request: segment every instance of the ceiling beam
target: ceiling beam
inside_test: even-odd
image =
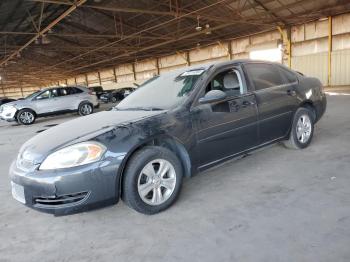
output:
[[[96,5],[86,4],[81,8],[87,8],[99,10],[103,11],[124,13],[146,14],[150,15],[165,16],[177,17],[183,15],[188,15],[185,17],[190,17],[196,19],[198,14],[197,13],[193,14],[189,14],[189,12],[183,12],[168,11],[152,10],[133,8],[121,7]],[[66,5],[70,6],[74,5],[73,3],[65,1],[55,0],[26,0],[28,1],[46,3],[48,3],[60,5]],[[223,21],[225,18],[221,17],[217,17],[206,14],[200,14],[202,18],[213,21],[222,22],[227,22],[227,18],[226,19],[226,21]]]
[[[287,22],[277,15],[272,11],[267,8],[260,0],[253,0],[256,4],[260,6],[264,11],[277,20],[277,22],[280,22],[284,24],[282,25],[286,25],[287,23]]]
[[[127,39],[134,38],[135,36],[139,36],[143,33],[156,29],[161,28],[161,27],[173,22],[192,14],[195,14],[196,12],[204,10],[217,5],[218,4],[226,1],[228,0],[222,0],[215,3],[208,5],[197,10],[195,10],[190,13],[185,14],[166,21],[147,28],[141,30],[137,32],[125,36],[121,39],[111,42],[105,45],[103,45],[95,49],[81,54],[73,58],[66,60],[64,63],[68,63],[76,59],[83,57],[92,53],[93,52],[104,49],[104,48],[112,46],[118,43]],[[53,68],[63,63],[62,61],[58,63],[48,67],[49,68]]]
[[[12,53],[12,54],[5,58],[0,62],[0,66],[4,65],[5,64],[10,60],[20,54],[20,52],[30,45],[32,43],[41,36],[46,33],[53,27],[63,19],[71,13],[78,7],[85,3],[88,0],[80,0],[76,2],[75,5],[71,6],[62,14],[58,17],[42,30],[40,31],[27,42],[20,48],[16,51]]]

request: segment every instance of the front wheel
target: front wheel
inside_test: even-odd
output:
[[[90,103],[84,102],[79,105],[78,111],[79,115],[83,116],[88,115],[92,113],[93,113],[93,105]]]
[[[123,199],[128,206],[141,213],[150,215],[158,213],[170,207],[176,200],[179,194],[181,187],[183,174],[181,164],[177,157],[171,151],[162,147],[153,146],[149,147],[146,147],[136,152],[129,162],[126,168],[123,179]]]
[[[294,149],[302,149],[307,147],[311,142],[313,136],[314,130],[314,115],[312,111],[310,109],[306,108],[299,108],[295,113],[289,139],[286,141],[284,143],[286,147]]]
[[[28,109],[23,109],[19,111],[17,115],[17,122],[24,125],[29,125],[33,124],[36,118],[35,114],[32,110]]]

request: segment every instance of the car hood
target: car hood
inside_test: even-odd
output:
[[[5,106],[13,106],[19,108],[23,107],[24,106],[29,104],[29,101],[24,99],[22,100],[18,100],[11,102],[9,102],[2,105]]]
[[[39,164],[45,159],[47,155],[60,148],[66,145],[72,144],[76,142],[85,141],[91,139],[112,129],[119,126],[128,124],[166,112],[167,111],[103,111],[105,112],[96,113],[91,115],[78,118],[58,125],[40,133],[29,140],[21,147],[19,154],[22,158],[35,164]]]

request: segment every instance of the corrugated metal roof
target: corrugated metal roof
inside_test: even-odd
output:
[[[346,0],[330,0],[326,1],[306,0],[161,0],[140,0],[136,1],[120,0],[88,0],[56,25],[52,29],[5,64],[0,65],[0,73],[7,76],[3,80],[3,87],[15,86],[19,80],[24,86],[37,85],[102,68],[112,64],[119,64],[172,53],[176,51],[195,47],[199,43],[203,45],[225,39],[233,38],[276,28],[277,25],[283,26],[297,24],[327,16],[350,11],[350,3]],[[72,1],[62,0],[1,0],[0,5],[0,64],[11,54],[17,50],[33,37],[36,33],[44,28],[70,8]]]

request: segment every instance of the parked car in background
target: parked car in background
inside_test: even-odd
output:
[[[64,214],[98,206],[115,203],[121,198],[132,208],[144,214],[154,214],[164,210],[172,205],[179,195],[183,177],[189,177],[198,172],[228,160],[277,142],[283,142],[288,148],[303,149],[310,145],[314,132],[314,125],[322,116],[326,109],[326,96],[318,79],[301,75],[279,64],[246,60],[239,60],[186,68],[166,73],[155,77],[148,81],[117,105],[113,110],[101,112],[84,118],[70,121],[49,129],[33,137],[22,146],[16,159],[12,164],[10,170],[14,198],[32,208],[56,214]]]
[[[102,86],[92,86],[94,87],[89,87],[88,89],[96,94],[97,98],[100,99],[102,98],[100,97],[104,94],[107,94],[113,91],[114,90],[104,90]]]
[[[89,89],[79,86],[74,86],[72,87],[58,87],[40,90],[30,95],[24,99],[8,103],[0,106],[0,118],[7,121],[16,121],[21,124],[28,125],[33,124],[36,118],[39,117],[60,114],[70,112],[77,112],[83,116],[93,113],[94,108],[99,106],[99,104],[96,95],[92,93]]]
[[[15,99],[13,99],[5,97],[0,97],[0,106],[7,103],[12,102],[17,100]]]
[[[100,100],[106,103],[110,102],[115,103],[122,100],[130,94],[136,89],[132,87],[124,87],[126,88],[122,88],[115,90],[111,91],[113,92],[103,94],[101,95]]]

